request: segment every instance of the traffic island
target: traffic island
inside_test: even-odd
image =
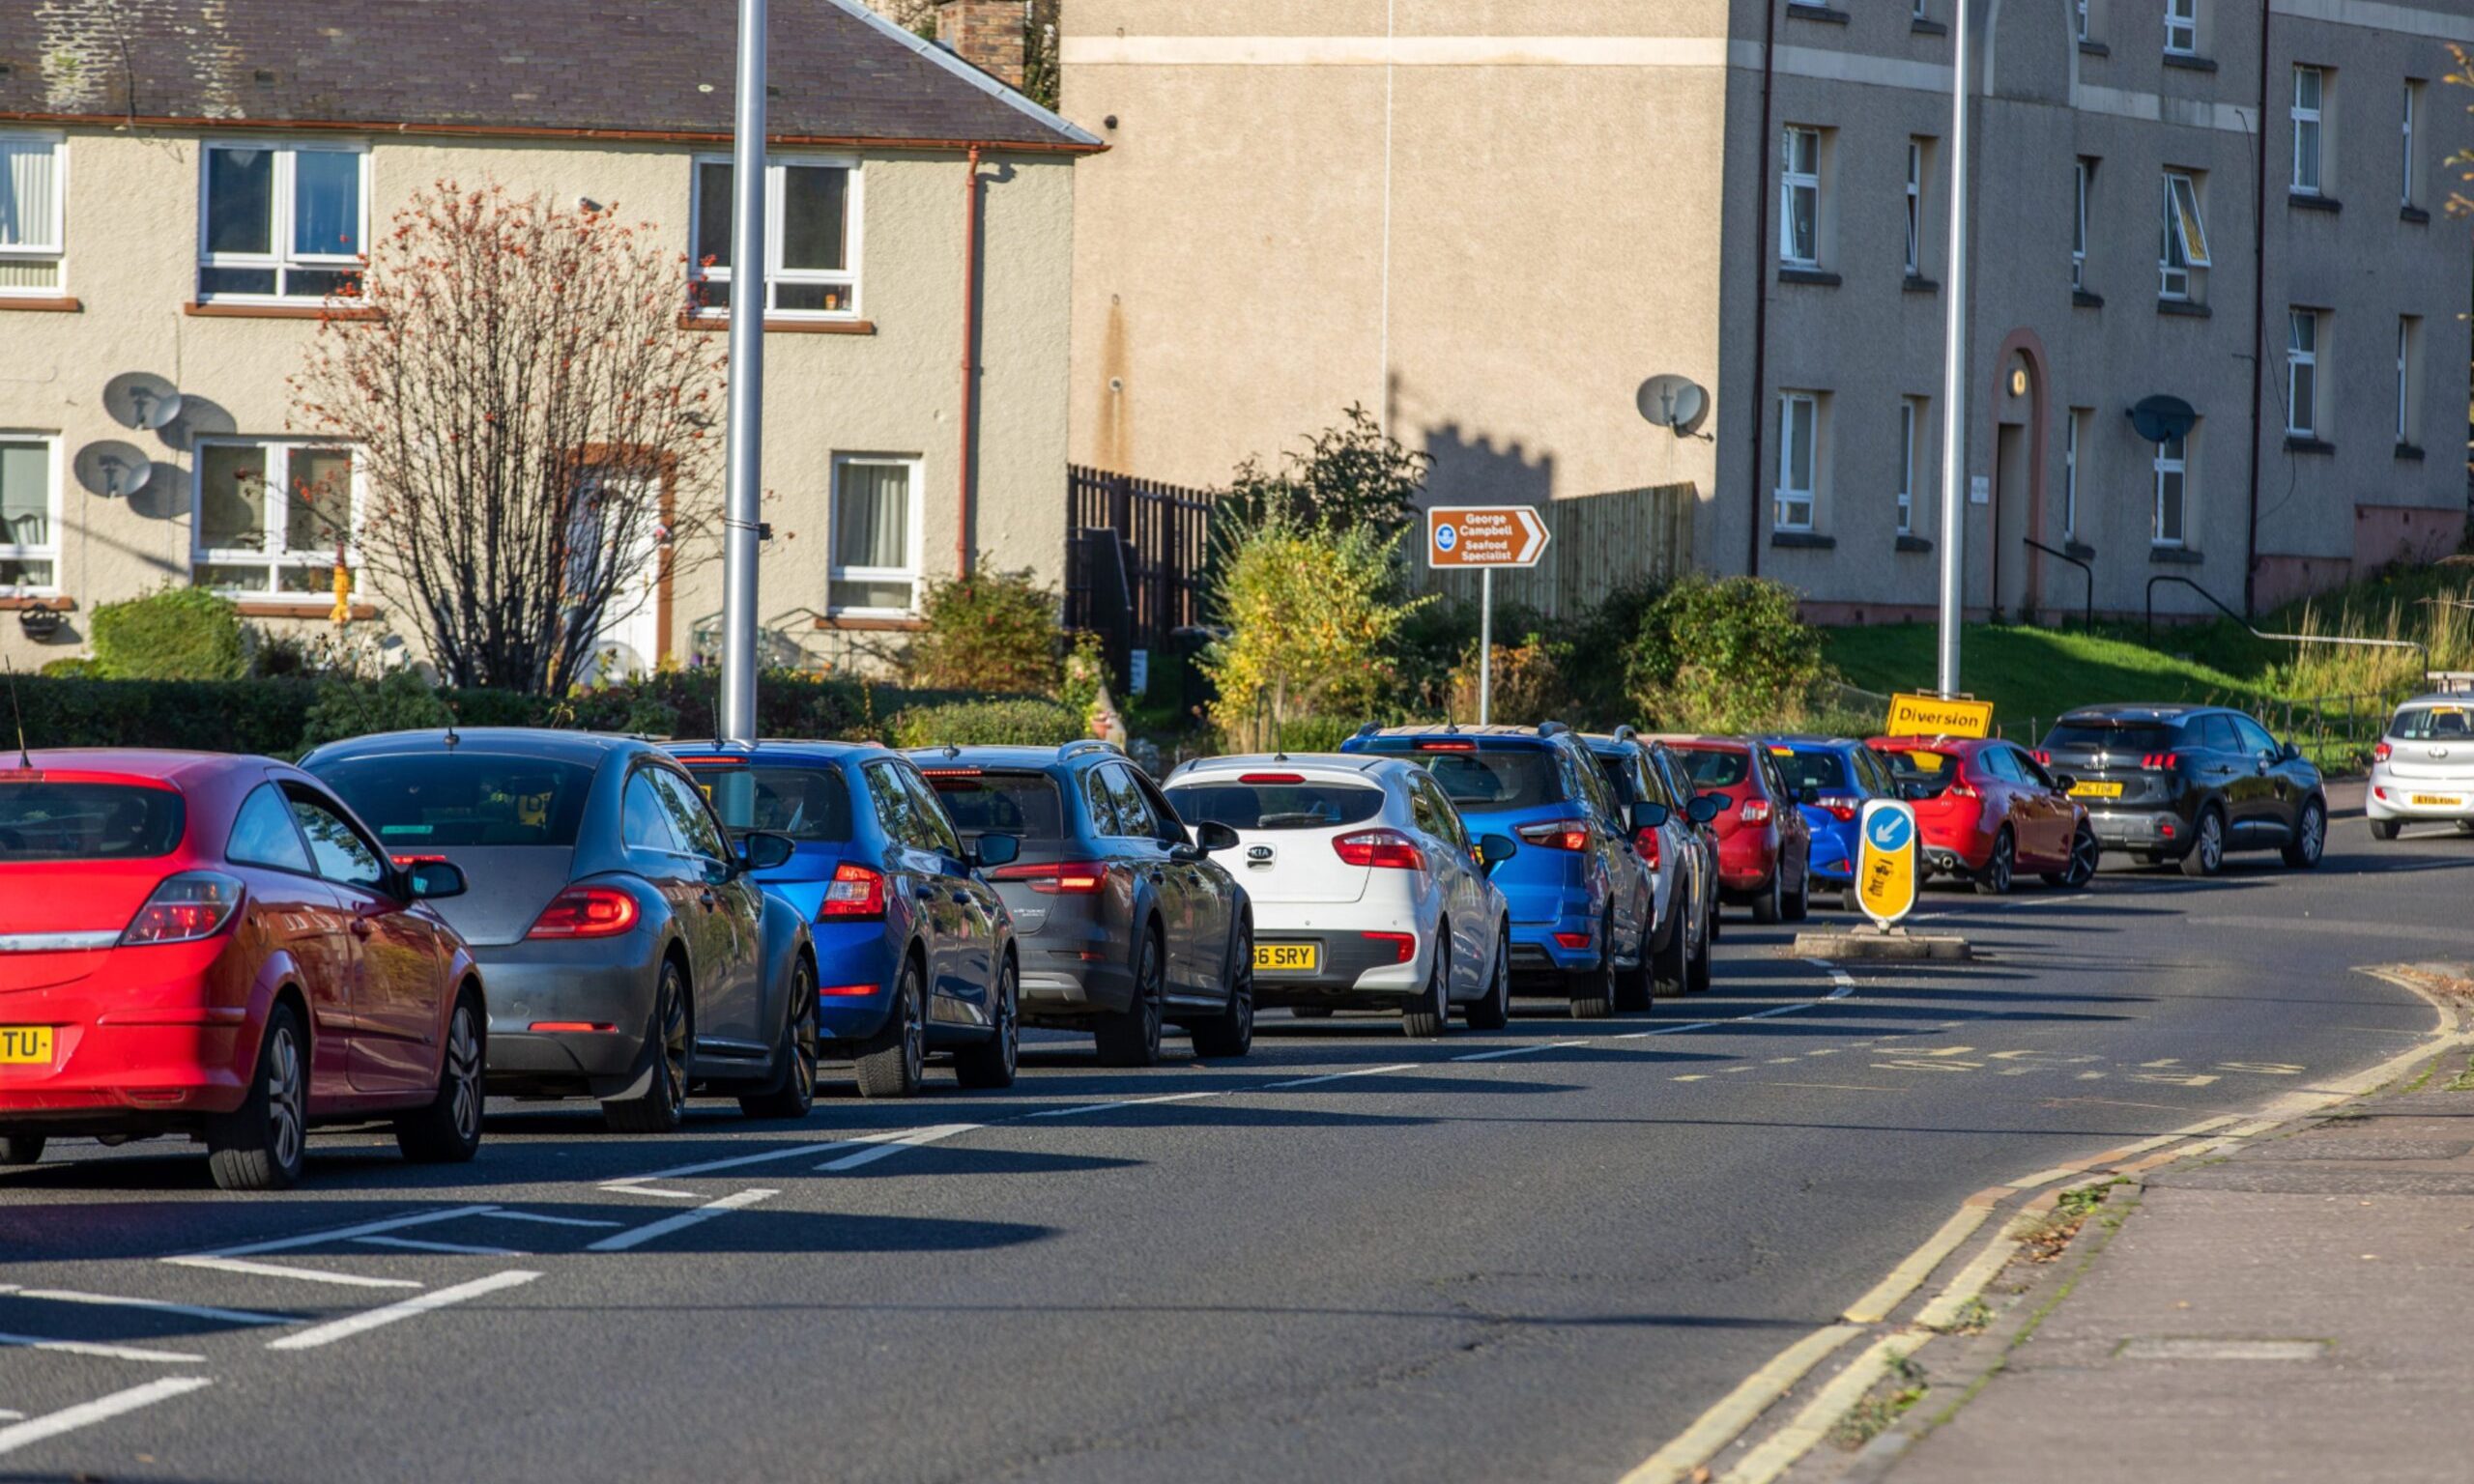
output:
[[[1884,930],[1861,927],[1845,930],[1798,932],[1791,951],[1795,956],[1831,960],[1935,961],[1939,962],[1967,961],[1974,956],[1969,940],[1955,935],[1912,934],[1895,928]]]

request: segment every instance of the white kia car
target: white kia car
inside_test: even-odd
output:
[[[1422,767],[1397,757],[1303,755],[1215,757],[1187,763],[1170,775],[1165,792],[1188,824],[1223,823],[1238,839],[1216,856],[1244,887],[1253,911],[1254,1002],[1313,1017],[1340,1009],[1398,1010],[1412,1037],[1442,1035],[1454,1005],[1474,1029],[1500,1029],[1509,1017],[1510,976],[1508,904],[1487,873],[1518,844],[1500,833],[1473,837],[1452,801]]]

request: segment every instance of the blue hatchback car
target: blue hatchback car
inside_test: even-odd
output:
[[[1012,923],[1000,898],[979,872],[1013,861],[1020,842],[1000,834],[962,841],[935,793],[907,757],[875,744],[762,740],[752,747],[682,744],[672,747],[733,834],[758,829],[789,837],[795,846],[787,864],[755,873],[763,890],[792,906],[809,923],[818,963],[820,1051],[851,1057],[863,1097],[908,1097],[918,1092],[930,1052],[951,1051],[958,1078],[965,1087],[1003,1088],[1014,1081],[1019,1050],[1019,962]]]
[[[1631,843],[1637,826],[1620,806],[1584,740],[1558,722],[1539,726],[1366,728],[1341,745],[1344,753],[1400,756],[1426,768],[1476,830],[1510,832],[1525,846],[1502,864],[1491,878],[1508,899],[1510,921],[1510,961],[1516,990],[1568,995],[1575,1018],[1614,1013],[1619,999],[1647,999],[1654,903],[1653,879]],[[1665,816],[1663,807],[1641,805],[1639,828],[1654,829]]]
[[[1900,798],[1899,788],[1881,756],[1859,740],[1790,734],[1761,738],[1811,830],[1808,878],[1815,889],[1836,889],[1847,906],[1859,849],[1858,823],[1864,803],[1873,798]]]

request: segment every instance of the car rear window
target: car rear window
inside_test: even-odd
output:
[[[1702,789],[1720,789],[1734,786],[1746,781],[1749,762],[1748,755],[1742,751],[1678,746],[1671,749],[1689,772],[1695,785]]]
[[[1378,750],[1425,768],[1463,813],[1510,812],[1567,802],[1565,780],[1553,755],[1542,748],[1518,747],[1474,748],[1468,751],[1419,749],[1406,741]]]
[[[323,762],[314,769],[389,846],[476,847],[574,846],[594,775],[590,768],[567,761],[458,751],[434,754],[380,754]]]
[[[848,781],[839,769],[826,766],[689,763],[687,767],[733,836],[752,830],[776,832],[806,842],[848,842],[852,837],[852,812]]]
[[[2056,725],[2042,744],[2046,751],[2084,751],[2141,755],[2172,751],[2179,739],[2177,727],[2154,722],[2118,723],[2065,720]]]
[[[1165,790],[1181,818],[1190,824],[1218,823],[1239,831],[1268,831],[1334,828],[1361,822],[1381,812],[1385,796],[1380,788],[1349,784],[1304,782],[1249,784],[1241,781],[1184,784]]]
[[[1951,758],[1946,755],[1926,750],[1895,750],[1876,748],[1876,755],[1884,758],[1894,780],[1938,779],[1950,768]]]
[[[2422,741],[2474,737],[2474,711],[2465,707],[2434,705],[2404,707],[2397,713],[2388,729],[2388,734],[2402,739]]]
[[[1062,837],[1062,809],[1056,781],[1041,772],[997,773],[975,770],[949,770],[931,767],[923,770],[959,832],[966,838],[988,833],[1011,835],[1033,841],[1051,841]]]
[[[185,804],[179,792],[142,785],[85,782],[0,781],[0,864],[144,859],[167,856],[181,843],[185,828]]]
[[[1799,791],[1807,787],[1827,791],[1845,791],[1851,787],[1847,762],[1838,753],[1819,750],[1792,749],[1784,752],[1773,752],[1773,760],[1790,790]]]

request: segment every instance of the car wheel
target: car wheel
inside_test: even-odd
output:
[[[1702,992],[1710,989],[1712,982],[1712,962],[1714,951],[1714,939],[1705,935],[1698,954],[1690,956],[1686,966],[1686,988],[1688,992]]]
[[[431,1103],[395,1121],[394,1131],[400,1151],[408,1160],[420,1163],[453,1163],[469,1161],[478,1152],[482,1137],[484,1047],[481,1011],[475,996],[468,990],[460,994],[450,1015],[437,1092]]]
[[[668,1133],[683,1125],[692,1026],[684,973],[675,959],[665,959],[647,1034],[651,1074],[642,1095],[602,1103],[606,1124],[614,1131],[632,1133]]]
[[[1428,981],[1420,998],[1403,1006],[1402,1021],[1405,1034],[1412,1039],[1426,1039],[1444,1035],[1450,1020],[1449,983],[1450,963],[1449,953],[1450,931],[1448,923],[1439,923],[1435,934]]]
[[[288,1188],[299,1180],[305,1158],[307,1060],[304,1038],[296,1012],[287,1004],[278,1003],[269,1014],[249,1090],[239,1110],[210,1119],[205,1128],[214,1184],[226,1191],[269,1191]]]
[[[897,985],[892,1012],[885,1026],[862,1044],[853,1062],[857,1087],[863,1098],[909,1098],[917,1095],[924,1079],[926,1052],[925,981],[916,959],[906,956]]]
[[[1250,1053],[1254,1012],[1252,983],[1252,943],[1250,929],[1241,925],[1234,935],[1228,970],[1229,991],[1225,1007],[1220,1014],[1191,1026],[1190,1033],[1195,1053],[1202,1058],[1242,1058]]]
[[[2316,799],[2306,800],[2299,815],[2294,835],[2284,850],[2283,861],[2289,868],[2303,870],[2315,869],[2319,862],[2324,848],[2326,814],[2324,803]]]
[[[1472,1029],[1492,1031],[1504,1028],[1509,1023],[1510,974],[1509,960],[1509,924],[1499,924],[1492,974],[1486,991],[1479,1000],[1470,1003],[1464,1011],[1465,1023]]]
[[[1775,864],[1766,888],[1752,902],[1752,911],[1755,921],[1764,925],[1776,925],[1784,919],[1785,911],[1783,889],[1784,861],[1782,856]]]
[[[1645,931],[1636,964],[1630,969],[1618,968],[1614,977],[1614,1004],[1618,1012],[1629,1013],[1648,1009],[1654,997],[1658,970],[1657,958]]]
[[[2100,846],[2089,827],[2082,823],[2074,835],[2069,866],[2062,871],[2042,873],[2042,879],[2050,886],[2074,889],[2085,886],[2097,872],[2100,857]]]
[[[41,1161],[48,1137],[40,1134],[0,1135],[0,1166],[27,1166]]]
[[[995,988],[992,1033],[984,1042],[962,1048],[955,1056],[956,1078],[964,1088],[999,1090],[1013,1086],[1019,1066],[1019,976],[1015,961],[1009,955],[1000,963]]]
[[[1118,1068],[1147,1068],[1159,1062],[1162,1033],[1163,972],[1162,953],[1157,934],[1147,930],[1138,935],[1133,1000],[1125,1010],[1102,1016],[1094,1028],[1101,1064]]]
[[[1710,890],[1708,899],[1708,928],[1705,943],[1713,945],[1721,939],[1723,924],[1722,905],[1717,889],[1712,885]]]
[[[2400,822],[2394,819],[2385,819],[2373,818],[2367,821],[2372,835],[2374,840],[2385,842],[2397,840],[2400,830]]]
[[[739,1100],[743,1115],[762,1119],[805,1119],[813,1109],[821,1040],[816,969],[802,953],[794,960],[782,1045],[778,1052],[774,1085],[763,1092],[742,1096]]]
[[[2222,867],[2225,844],[2225,829],[2223,813],[2212,802],[2203,808],[2198,819],[2192,847],[2179,863],[2183,875],[2195,878],[2213,876]]]
[[[1601,941],[1604,945],[1597,967],[1569,975],[1570,1014],[1574,1018],[1603,1018],[1613,1013],[1616,995],[1616,970],[1613,950],[1613,926],[1611,915],[1601,928]]]
[[[1810,891],[1809,861],[1799,877],[1798,887],[1793,897],[1785,900],[1782,905],[1782,918],[1792,922],[1807,920],[1810,909]]]
[[[1978,894],[1997,896],[2007,895],[2013,883],[2015,857],[2015,842],[2010,829],[2005,825],[1999,832],[1986,867],[1976,876],[1974,884]]]
[[[1692,955],[1688,923],[1679,922],[1674,926],[1667,948],[1657,956],[1654,974],[1656,988],[1679,995],[1687,991]]]

